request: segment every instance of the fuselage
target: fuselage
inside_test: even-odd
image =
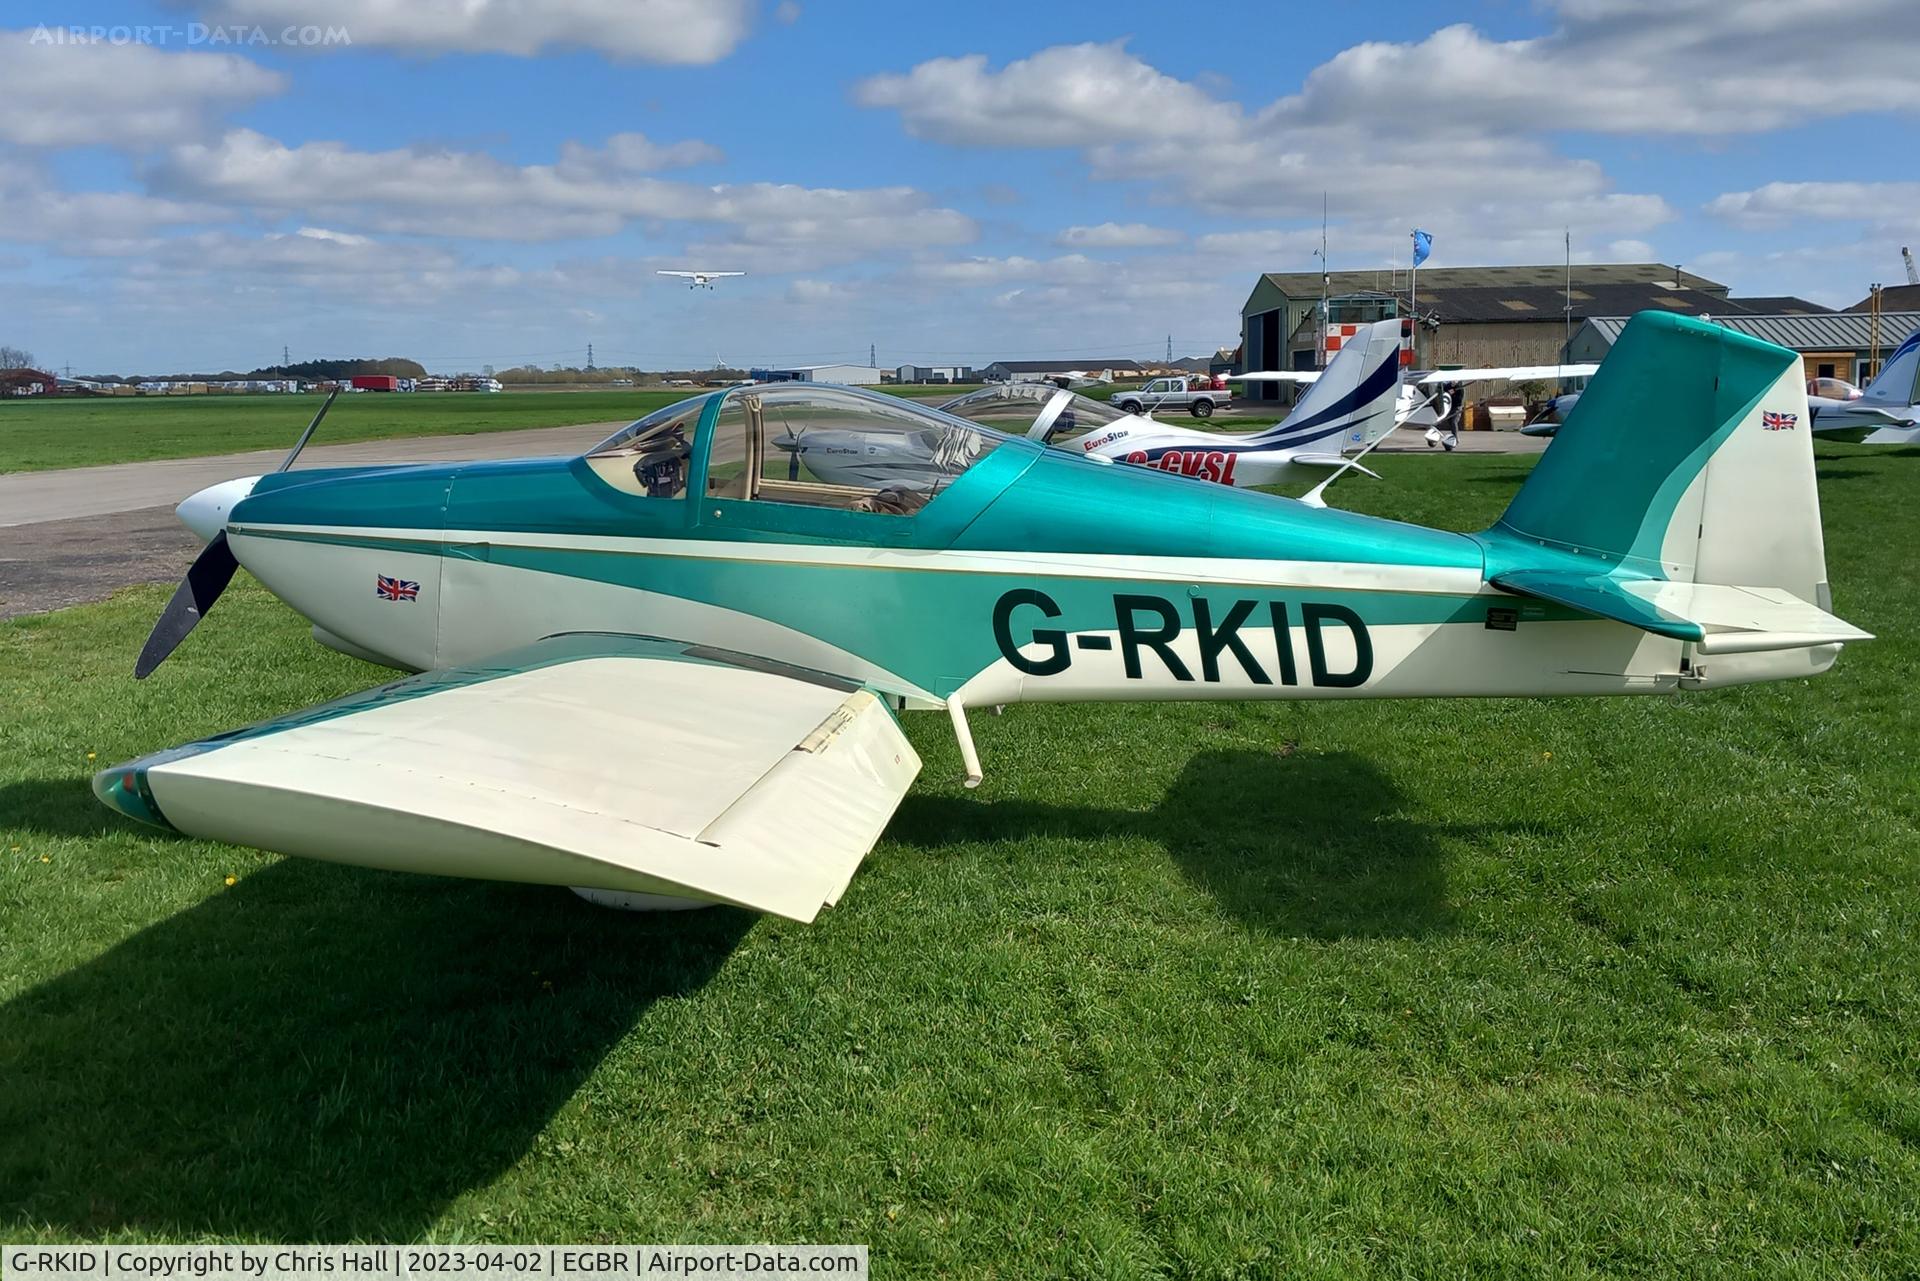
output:
[[[611,486],[583,457],[267,476],[232,512],[225,529],[238,561],[309,620],[329,644],[410,670],[469,664],[557,633],[611,631],[710,645],[857,680],[914,705],[1084,699],[1255,698],[1652,692],[1702,683],[1683,674],[1680,642],[1491,588],[1486,577],[1508,554],[1495,533],[1466,536],[1343,513],[1004,439],[910,516],[721,497],[707,478],[716,395],[697,434],[686,497],[648,497]]]

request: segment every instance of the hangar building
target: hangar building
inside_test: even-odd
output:
[[[1572,330],[1590,317],[1627,315],[1650,308],[1704,316],[1727,314],[1823,314],[1827,308],[1793,297],[1733,299],[1728,286],[1664,263],[1575,264],[1569,293],[1566,265],[1430,268],[1419,273],[1417,296],[1411,300],[1423,322],[1416,329],[1416,367],[1555,364]],[[1318,272],[1268,273],[1260,278],[1242,309],[1243,364],[1246,371],[1313,369],[1323,364],[1330,334],[1339,325],[1365,323],[1407,314],[1410,279],[1407,271],[1337,271],[1324,278]],[[1248,399],[1281,399],[1287,393],[1277,384],[1255,384],[1248,387]],[[1325,323],[1319,315],[1323,286],[1328,297]]]
[[[975,380],[974,370],[969,366],[923,366],[903,364],[895,372],[895,380],[900,383],[968,383]]]
[[[877,385],[882,381],[881,370],[875,367],[846,364],[827,364],[774,368],[752,368],[748,375],[754,382],[779,382],[792,381],[860,385]]]

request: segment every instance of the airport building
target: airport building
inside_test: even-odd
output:
[[[895,372],[895,380],[899,383],[929,384],[968,383],[975,381],[975,371],[969,366],[921,366],[903,363]]]
[[[1920,327],[1920,310],[1896,312],[1882,311],[1877,318],[1861,311],[1816,315],[1716,315],[1711,319],[1727,328],[1800,352],[1808,379],[1838,377],[1862,386],[1870,381],[1877,366],[1909,334]],[[1572,361],[1597,362],[1604,358],[1626,325],[1627,315],[1588,318],[1579,326],[1568,348]]]
[[[876,367],[847,364],[826,364],[775,368],[754,368],[749,371],[750,380],[757,382],[781,382],[792,381],[855,385],[879,385],[882,380],[882,371]]]
[[[1309,370],[1324,365],[1345,327],[1417,312],[1415,365],[1420,368],[1555,364],[1572,334],[1589,318],[1621,316],[1652,309],[1706,317],[1727,314],[1813,315],[1827,313],[1827,308],[1793,297],[1733,299],[1728,286],[1664,263],[1574,264],[1569,291],[1566,265],[1430,268],[1419,273],[1416,295],[1411,274],[1404,270],[1271,273],[1261,276],[1242,309],[1244,371]],[[1247,390],[1249,399],[1281,399],[1290,394],[1277,384],[1253,384]]]
[[[1896,311],[1903,312],[1920,311],[1920,283],[1883,286],[1879,292],[1878,307],[1883,313]],[[1875,297],[1870,293],[1857,303],[1843,310],[1851,312],[1868,312],[1874,309]]]
[[[21,397],[32,395],[54,395],[59,391],[58,380],[53,374],[29,368],[9,368],[0,371],[0,396]]]

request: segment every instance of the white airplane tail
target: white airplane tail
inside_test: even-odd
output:
[[[1905,407],[1920,403],[1920,329],[1915,329],[1893,352],[1874,378],[1863,391],[1863,399]]]
[[[1368,447],[1394,429],[1401,381],[1402,351],[1412,324],[1408,319],[1377,321],[1347,340],[1323,374],[1313,382],[1288,417],[1279,424],[1249,439],[1267,448],[1287,448],[1317,444],[1324,451]]]
[[[1631,320],[1592,383],[1497,525],[1482,535],[1488,550],[1488,576],[1492,585],[1692,643],[1680,673],[1691,682],[1736,683],[1825,670],[1841,644],[1867,635],[1829,614],[1829,591],[1802,365],[1796,353],[1691,317],[1645,311]]]

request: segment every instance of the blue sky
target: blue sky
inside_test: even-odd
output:
[[[654,366],[878,358],[883,365],[1033,355],[1138,356],[1198,352],[1237,339],[1238,307],[1260,270],[1312,270],[1324,190],[1336,268],[1403,262],[1411,226],[1435,234],[1433,265],[1559,260],[1564,227],[1579,261],[1674,261],[1750,293],[1794,293],[1840,305],[1901,276],[1898,246],[1920,240],[1920,180],[1905,142],[1920,104],[1920,39],[1907,0],[1832,0],[1815,29],[1791,0],[1550,0],[1453,6],[1214,4],[1195,17],[1161,5],[981,3],[945,15],[882,4],[744,0],[479,0],[176,0],[64,6],[57,16],[14,5],[0,34],[0,235],[1,341],[78,370],[163,372],[339,355],[412,355],[441,370],[583,360]],[[747,278],[694,294],[653,273],[665,266],[747,270]]]

